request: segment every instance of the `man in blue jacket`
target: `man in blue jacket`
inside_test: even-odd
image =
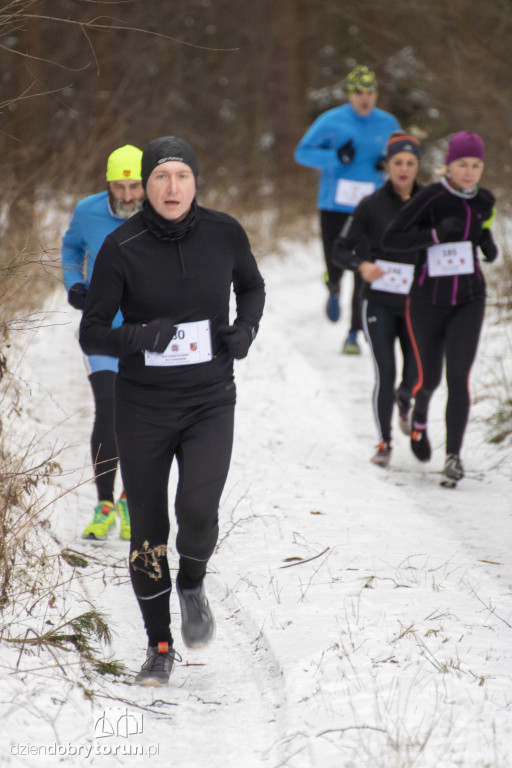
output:
[[[340,317],[340,284],[343,270],[332,262],[333,244],[353,211],[361,199],[374,191],[384,183],[383,160],[387,139],[400,125],[394,116],[376,107],[377,95],[377,80],[374,72],[364,66],[357,66],[348,74],[346,86],[348,103],[329,110],[318,117],[308,130],[296,148],[295,159],[298,163],[321,171],[317,204],[320,214],[321,233],[326,265],[325,280],[329,293],[326,309],[327,317],[335,323]],[[359,280],[355,277],[352,304],[351,328],[343,348],[343,353],[360,354],[357,333],[361,328],[359,297]]]
[[[84,306],[96,256],[105,238],[109,234],[140,209],[145,195],[141,181],[141,150],[131,145],[126,145],[112,152],[108,159],[106,175],[107,189],[84,199],[77,204],[68,229],[62,240],[62,259],[63,279],[70,305],[81,312]],[[86,360],[95,403],[95,416],[91,439],[91,450],[98,500],[92,520],[82,533],[82,538],[101,542],[106,540],[109,531],[115,523],[117,510],[120,523],[120,537],[125,540],[130,540],[130,520],[124,489],[116,503],[114,496],[115,477],[118,463],[118,455],[113,424],[113,398],[114,381],[118,368],[118,358],[103,355],[89,355]],[[119,311],[113,322],[113,328],[122,325],[122,317]]]

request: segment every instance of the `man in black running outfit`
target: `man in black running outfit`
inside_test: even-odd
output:
[[[215,622],[204,591],[203,579],[218,538],[218,506],[230,464],[235,400],[233,361],[245,357],[258,329],[264,306],[264,283],[242,226],[229,215],[198,206],[196,200],[197,162],[193,148],[181,138],[166,136],[152,141],[142,152],[142,180],[147,197],[142,210],[105,239],[96,261],[81,325],[80,342],[85,352],[114,355],[120,359],[115,391],[115,428],[131,518],[130,576],[145,624],[148,640],[147,658],[135,680],[148,686],[167,683],[175,658],[170,622],[171,581],[166,551],[169,532],[168,483],[172,460],[176,457],[179,473],[175,504],[179,566],[176,583],[181,609],[183,642],[189,647],[204,647],[214,636]],[[236,319],[230,324],[229,307],[232,288],[236,299]],[[111,328],[112,320],[119,307],[125,320],[121,328]]]

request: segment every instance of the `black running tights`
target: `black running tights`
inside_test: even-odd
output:
[[[320,210],[320,219],[321,233],[325,260],[329,283],[333,286],[338,286],[345,271],[335,264],[332,259],[334,243],[351,214],[335,211]],[[354,282],[352,295],[350,332],[356,332],[362,329],[361,314],[361,305],[360,296],[362,279],[357,271],[353,273]]]
[[[415,397],[414,419],[420,423],[426,423],[430,400],[442,377],[443,358],[446,362],[446,377],[448,392],[446,411],[446,453],[459,456],[469,415],[470,404],[469,380],[471,368],[475,358],[485,310],[485,298],[481,297],[471,302],[458,306],[429,306],[408,300],[406,309],[409,327],[418,365],[418,382],[413,393]]]
[[[399,307],[389,306],[371,298],[363,301],[362,309],[363,327],[372,354],[375,370],[375,385],[373,395],[373,406],[380,442],[390,443],[392,430],[391,424],[393,408],[395,403],[395,388],[396,370],[395,347],[398,338],[403,358],[401,378],[397,391],[404,404],[410,401],[412,389],[417,379],[417,366],[405,319],[405,306]]]
[[[168,505],[168,486],[172,460],[176,457],[179,475],[175,500],[175,511],[177,526],[176,548],[179,555],[178,584],[183,588],[193,588],[201,583],[218,538],[218,507],[229,468],[233,438],[234,404],[205,405],[188,408],[173,408],[158,406],[158,398],[144,404],[126,399],[126,384],[116,388],[115,407],[116,433],[131,522],[130,575],[133,588],[141,609],[150,644],[170,639],[169,601],[171,585],[167,548],[170,527]]]
[[[90,443],[98,500],[114,502],[114,489],[118,459],[118,454],[114,430],[114,385],[116,373],[110,370],[96,371],[88,376],[93,393],[95,406],[95,414]]]

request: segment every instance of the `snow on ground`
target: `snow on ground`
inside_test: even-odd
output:
[[[49,444],[61,452],[62,475],[51,482],[48,499],[63,494],[48,510],[57,549],[68,547],[85,555],[88,567],[72,569],[61,561],[59,600],[32,609],[39,621],[57,622],[65,610],[75,616],[93,606],[108,618],[114,644],[104,652],[125,663],[128,674],[83,680],[79,667],[44,649],[30,655],[6,647],[0,667],[1,765],[15,768],[64,764],[105,768],[113,766],[320,768],[454,768],[505,768],[512,764],[512,560],[510,556],[512,469],[511,451],[485,442],[490,390],[502,365],[510,363],[510,346],[502,344],[506,328],[488,322],[472,384],[475,402],[463,452],[468,476],[455,491],[442,488],[444,390],[440,388],[433,401],[430,431],[435,451],[430,465],[418,465],[397,428],[392,465],[387,471],[368,463],[377,439],[370,404],[374,373],[366,344],[360,358],[339,355],[347,320],[332,326],[323,316],[324,293],[319,245],[283,244],[283,254],[267,258],[261,265],[267,284],[267,307],[259,336],[247,360],[237,363],[238,403],[233,462],[221,506],[221,533],[206,584],[217,622],[217,639],[206,651],[185,650],[179,634],[179,610],[175,594],[171,595],[176,645],[183,657],[166,688],[144,689],[131,684],[145,653],[145,638],[126,569],[127,545],[114,535],[100,548],[79,540],[95,502],[88,455],[93,403],[74,332],[78,321],[59,289],[50,303],[49,325],[23,340],[18,371],[31,385],[24,427],[37,436],[41,450]],[[114,724],[110,734],[100,730],[102,713]],[[23,637],[27,626],[17,626],[13,611],[11,633]],[[352,282],[345,278],[345,307]]]

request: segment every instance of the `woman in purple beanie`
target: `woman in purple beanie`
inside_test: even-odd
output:
[[[482,253],[484,262],[493,262],[498,253],[490,229],[495,213],[495,198],[491,192],[479,186],[484,167],[485,148],[482,139],[476,133],[465,131],[456,134],[450,139],[446,157],[446,170],[441,180],[422,189],[393,219],[383,237],[383,247],[404,259],[417,251],[414,279],[406,305],[406,316],[418,366],[418,381],[413,391],[415,399],[411,437],[411,449],[418,460],[425,462],[431,459],[431,447],[427,433],[429,401],[441,381],[443,365],[445,360],[448,395],[446,410],[446,455],[441,485],[453,488],[464,475],[460,454],[470,408],[469,375],[476,353],[485,311],[486,286],[479,260],[478,248]]]

